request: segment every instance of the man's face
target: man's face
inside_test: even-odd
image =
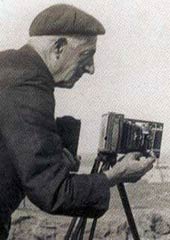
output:
[[[89,36],[91,37],[80,37],[82,38],[74,37],[67,37],[67,43],[63,45],[60,49],[56,48],[56,44],[51,50],[49,56],[48,61],[51,65],[48,64],[53,76],[56,86],[66,88],[72,88],[76,82],[80,79],[83,74],[86,73],[93,74],[94,72],[94,62],[93,58],[96,50],[96,45],[97,37],[93,36]]]

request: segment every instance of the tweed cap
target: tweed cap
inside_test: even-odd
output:
[[[105,30],[102,24],[96,19],[92,16],[77,8],[71,5],[63,4],[57,4],[50,7],[39,13],[35,19],[33,21],[30,27],[29,32],[30,36],[54,35],[68,35],[72,34],[89,35],[95,35],[104,34]]]

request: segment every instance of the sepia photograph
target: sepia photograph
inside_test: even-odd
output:
[[[40,0],[36,1],[0,0],[0,144],[0,240],[170,240],[170,74],[170,2],[166,0],[109,0],[105,1],[61,0]]]

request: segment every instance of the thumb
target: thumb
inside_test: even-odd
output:
[[[150,170],[153,166],[153,164],[155,161],[155,159],[153,158],[149,158],[145,159],[147,158],[142,158],[139,162],[144,169],[146,169],[146,171]]]
[[[147,162],[151,164],[152,164],[157,160],[153,157],[150,157],[146,159]]]

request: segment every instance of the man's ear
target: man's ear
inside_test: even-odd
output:
[[[59,38],[55,43],[55,51],[57,59],[59,59],[62,52],[63,52],[64,46],[66,46],[68,42],[67,43],[67,39],[62,37],[63,38]]]

